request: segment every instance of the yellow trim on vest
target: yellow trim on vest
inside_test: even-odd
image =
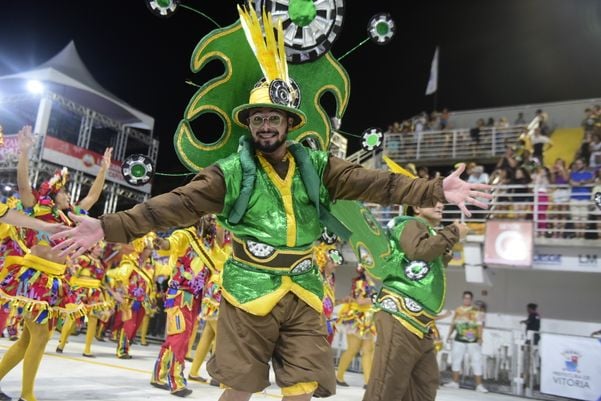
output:
[[[297,232],[296,221],[293,205],[292,190],[293,177],[295,172],[296,166],[294,158],[287,152],[289,163],[288,171],[285,179],[282,180],[273,167],[261,154],[257,153],[257,157],[262,167],[277,190],[280,193],[286,214],[287,224],[287,246],[292,247],[296,245],[296,230]]]
[[[287,276],[281,276],[282,280],[280,287],[274,291],[251,301],[245,303],[241,303],[231,294],[224,288],[221,289],[222,295],[230,304],[248,313],[259,316],[264,316],[270,313],[277,304],[288,292],[292,292],[308,305],[319,313],[322,313],[323,306],[322,301],[318,296],[303,288]]]
[[[419,338],[422,339],[424,338],[425,334],[403,319],[401,317],[394,315],[390,315],[397,320],[402,326],[415,335]],[[383,313],[387,313],[388,312],[382,311]]]
[[[288,397],[303,395],[308,394],[312,394],[318,387],[318,382],[314,381],[310,382],[304,382],[298,383],[292,386],[287,387],[283,387],[281,390],[283,396]]]

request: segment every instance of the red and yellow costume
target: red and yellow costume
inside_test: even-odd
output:
[[[155,364],[151,382],[154,386],[167,389],[176,394],[191,391],[186,389],[187,384],[184,373],[185,358],[191,333],[200,308],[200,301],[206,278],[208,274],[207,265],[212,267],[214,263],[204,247],[195,227],[189,227],[185,229],[176,230],[168,239],[170,258],[170,266],[172,266],[172,272],[166,297],[165,308],[167,315],[167,335]]]
[[[105,288],[105,279],[106,271],[103,263],[97,256],[96,258],[91,252],[80,256],[73,264],[74,272],[69,279],[73,299],[76,303],[85,305],[85,310],[88,321],[85,346],[83,356],[92,357],[91,350],[91,344],[96,331],[98,320],[106,321],[110,315],[109,312],[112,308],[114,304],[112,298]],[[65,346],[74,323],[74,319],[68,319],[63,326],[60,341],[56,351],[62,352]]]
[[[119,267],[113,270],[111,275],[122,287],[126,297],[120,306],[120,318],[122,325],[119,329],[118,344],[116,353],[118,358],[125,359],[130,359],[129,350],[130,344],[140,327],[146,313],[152,311],[155,300],[154,271],[153,261],[149,254],[143,261],[142,256],[146,248],[151,248],[153,235],[148,235],[132,242],[135,251],[123,256]]]
[[[209,274],[203,294],[201,308],[200,319],[204,320],[205,324],[202,334],[195,352],[189,374],[190,379],[200,380],[199,374],[200,368],[216,338],[219,307],[221,300],[221,272],[225,262],[231,254],[232,250],[231,241],[228,236],[221,248],[214,239],[210,244],[209,251],[214,264],[206,266],[209,268]]]

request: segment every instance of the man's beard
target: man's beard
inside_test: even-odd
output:
[[[270,144],[261,144],[261,140],[257,138],[252,137],[253,144],[256,150],[258,150],[264,153],[272,153],[286,142],[286,136],[285,134],[282,138],[277,140],[277,141]],[[270,131],[273,132],[275,131]]]

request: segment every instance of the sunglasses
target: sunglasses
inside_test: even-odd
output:
[[[279,126],[284,122],[284,117],[278,114],[270,114],[268,115],[257,114],[250,116],[248,122],[250,127],[255,128],[260,128],[266,121],[270,126],[275,127]]]

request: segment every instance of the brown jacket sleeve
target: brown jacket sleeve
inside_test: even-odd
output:
[[[226,188],[223,174],[217,166],[211,166],[204,169],[194,177],[192,181],[186,185],[175,189],[171,192],[159,195],[128,210],[101,216],[100,218],[105,235],[106,241],[126,243],[147,233],[154,230],[162,230],[174,227],[185,227],[195,224],[201,216],[210,213],[219,213],[223,208]]]
[[[457,228],[453,225],[448,225],[443,229],[438,231],[437,236],[430,236],[427,228],[423,223],[413,220],[407,223],[400,238],[400,245],[409,260],[421,260],[429,262],[442,255],[446,266],[450,258],[444,257],[459,240],[459,234]]]
[[[429,180],[421,179],[414,179],[401,175],[381,170],[367,169],[361,166],[330,155],[328,165],[324,172],[323,181],[329,192],[332,200],[342,199],[347,200],[357,200],[377,203],[382,205],[399,204],[406,204],[414,206],[431,207],[438,202],[446,203],[442,187],[442,179]]]

